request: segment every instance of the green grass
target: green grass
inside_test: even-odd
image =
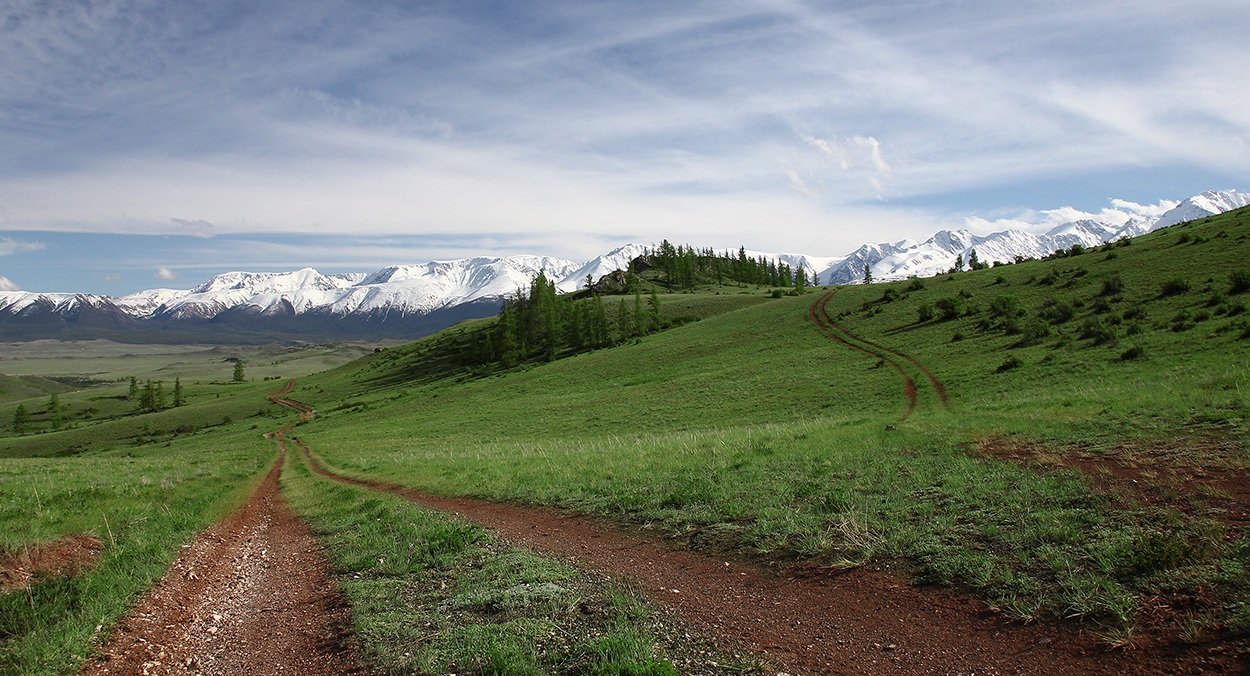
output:
[[[29,590],[0,594],[0,673],[69,673],[84,661],[91,641],[117,621],[130,602],[164,572],[183,542],[219,518],[242,499],[263,469],[273,460],[273,448],[245,425],[237,424],[210,438],[180,439],[171,443],[60,459],[25,458],[0,460],[0,549],[7,555],[72,534],[90,533],[105,546],[97,565],[80,575],[37,580]]]
[[[693,547],[783,561],[802,559],[834,566],[880,565],[919,581],[958,586],[1016,617],[1080,620],[1116,643],[1132,639],[1144,599],[1194,599],[1183,641],[1250,632],[1250,541],[1226,517],[1231,495],[1216,485],[1190,493],[1166,482],[1167,471],[1243,473],[1250,462],[1250,210],[1241,210],[1086,253],[928,279],[838,289],[827,305],[830,316],[855,335],[914,357],[945,384],[951,403],[945,408],[916,366],[892,356],[920,387],[917,411],[905,422],[901,379],[885,361],[835,344],[807,318],[820,293],[772,299],[771,289],[735,287],[661,296],[666,320],[675,327],[625,345],[507,371],[472,365],[460,351],[488,321],[471,322],[301,380],[291,396],[318,409],[300,435],[327,464],[349,475],[387,480],[425,490],[560,507],[638,525]],[[504,547],[469,528],[393,500],[313,479],[295,462],[284,479],[284,491],[313,523],[345,581],[370,657],[388,670],[550,670],[556,663],[592,672],[652,653],[656,640],[638,628],[649,612],[621,599],[604,606],[601,641],[567,641],[558,652],[534,648],[553,628],[532,608],[552,609],[529,592],[569,586],[580,574]],[[133,533],[165,532],[160,504],[126,469],[127,455],[170,469],[200,462],[217,470],[186,480],[186,505],[167,508],[186,524],[152,537],[151,571],[197,523],[206,523],[264,463],[256,435],[278,426],[262,396],[280,382],[227,386],[185,378],[189,406],[151,415],[130,415],[120,386],[60,395],[74,429],[0,438],[0,493],[7,501],[5,546],[14,547],[97,525],[108,510],[156,510],[130,522]],[[1110,458],[1130,463],[1157,500],[1107,494],[1071,463]],[[22,664],[50,665],[86,650],[81,626],[42,647],[19,648],[36,633],[24,628],[5,635],[4,653],[29,655]],[[21,526],[41,509],[43,486],[63,484],[80,508],[61,525]],[[1034,464],[981,457],[986,446],[1037,449]],[[124,573],[126,589],[142,588],[151,573]],[[453,623],[490,607],[493,621]],[[104,373],[124,373],[123,355],[112,355]],[[11,420],[17,399],[0,405],[0,422]],[[39,416],[46,395],[23,400]]]
[[[369,664],[380,673],[436,673],[531,674],[560,673],[617,674],[677,674],[664,658],[661,638],[654,636],[647,622],[653,613],[636,594],[604,578],[503,543],[482,528],[375,491],[342,485],[311,474],[299,454],[291,453],[284,469],[281,488],[295,510],[308,521],[329,555],[335,574],[351,602],[355,630]]]
[[[1221,526],[1219,501],[1199,500],[1183,515],[1170,506],[1126,505],[1103,496],[1077,472],[1048,473],[967,453],[982,439],[1003,439],[1096,454],[1159,441],[1197,449],[1208,439],[1235,449],[1216,458],[1189,457],[1244,470],[1250,391],[1250,341],[1242,337],[1248,294],[1232,292],[1250,253],[1248,212],[1237,212],[1082,255],[994,268],[926,281],[840,288],[828,307],[833,318],[860,336],[903,352],[930,366],[952,397],[947,411],[915,366],[899,361],[921,386],[919,411],[896,430],[887,430],[904,408],[898,376],[879,362],[830,342],[806,318],[815,295],[752,302],[631,344],[488,378],[422,377],[422,369],[452,344],[437,336],[302,382],[293,397],[317,406],[322,417],[303,434],[328,463],[354,476],[381,478],[432,491],[559,506],[657,527],[680,540],[783,558],[808,557],[848,566],[872,562],[901,565],[923,580],[970,587],[993,604],[1022,617],[1085,618],[1114,632],[1132,629],[1140,598],[1160,591],[1161,580],[1175,573],[1206,594],[1216,615],[1232,618],[1246,597],[1245,540]],[[921,306],[947,298],[962,309],[953,319],[918,321]],[[408,380],[386,380],[400,363]]]

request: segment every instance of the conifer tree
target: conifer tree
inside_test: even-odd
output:
[[[232,381],[236,383],[241,383],[245,382],[245,366],[244,361],[236,358],[233,372]]]
[[[60,429],[62,422],[62,409],[59,400],[59,395],[56,393],[52,393],[49,398],[48,405],[48,412],[52,423],[53,429]]]
[[[865,262],[864,269],[863,284],[871,284],[873,281],[871,269],[869,263]]]
[[[801,294],[805,293],[806,281],[806,271],[801,263],[797,269],[797,273],[795,277],[795,291],[797,294]]]
[[[661,326],[661,313],[660,300],[654,288],[653,288],[648,299],[648,316],[649,331],[654,332],[659,330]]]
[[[623,298],[619,301],[617,316],[617,326],[619,334],[618,342],[624,342],[630,338],[632,334],[629,320],[630,318],[625,299]]]
[[[30,421],[30,413],[24,404],[20,404],[15,411],[12,430],[16,434],[25,434],[28,428]]]
[[[179,407],[185,404],[185,397],[183,389],[180,382],[180,378],[176,377],[173,392],[173,407]]]
[[[139,394],[139,387],[136,376],[131,375],[130,380],[127,400],[135,401]]]

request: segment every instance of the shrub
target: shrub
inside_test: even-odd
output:
[[[1109,302],[1104,297],[1098,297],[1093,302],[1090,309],[1096,314],[1106,314],[1111,312],[1112,308]]]
[[[902,294],[895,288],[886,288],[883,294],[881,301],[887,303],[900,299]]]
[[[935,306],[940,314],[942,320],[951,320],[960,316],[965,311],[965,305],[962,298],[957,297],[945,297],[936,301]]]
[[[1105,296],[1117,296],[1122,294],[1125,288],[1125,284],[1118,274],[1112,274],[1103,279],[1100,295]]]
[[[1009,355],[996,369],[995,373],[1001,373],[1021,367],[1023,363],[1019,358],[1014,355]]]
[[[1035,317],[1024,322],[1020,330],[1022,337],[1020,343],[1023,345],[1029,345],[1034,344],[1049,336],[1051,333],[1050,325],[1040,319]]]
[[[1190,285],[1188,281],[1182,278],[1173,278],[1164,282],[1160,287],[1160,297],[1166,297],[1183,294],[1190,290]]]
[[[910,292],[915,291],[919,291],[924,289],[924,284],[922,280],[913,276],[910,280],[904,290]]]
[[[1145,349],[1139,345],[1134,345],[1126,350],[1120,355],[1120,359],[1124,361],[1140,359],[1144,359],[1146,356]]]
[[[1250,269],[1234,270],[1230,275],[1230,289],[1229,293],[1234,294],[1243,293],[1250,290]]]
[[[935,313],[933,306],[926,304],[922,304],[917,309],[919,323],[924,323],[934,319]]]
[[[990,302],[989,308],[991,317],[1013,318],[1023,316],[1025,312],[1018,298],[1013,295],[1004,295],[996,298]]]
[[[1072,319],[1075,315],[1075,308],[1066,302],[1050,299],[1044,302],[1043,306],[1038,312],[1039,317],[1056,325],[1064,323]]]
[[[1094,345],[1100,345],[1106,343],[1113,343],[1118,339],[1114,328],[1105,324],[1097,317],[1091,317],[1086,320],[1082,326],[1080,337],[1092,341]]]

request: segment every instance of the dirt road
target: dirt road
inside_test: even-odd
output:
[[[156,585],[131,611],[82,674],[340,674],[360,671],[349,633],[350,611],[331,577],[323,555],[306,527],[283,503],[277,483],[284,450],[268,475],[241,509],[196,537]]]

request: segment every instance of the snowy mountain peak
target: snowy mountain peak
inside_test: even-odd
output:
[[[81,294],[41,294],[14,290],[12,283],[0,283],[0,319],[54,315],[103,321],[99,318],[114,313],[122,323],[142,319],[164,320],[228,318],[322,316],[338,319],[353,316],[371,322],[398,317],[416,317],[478,301],[492,302],[529,285],[541,271],[564,293],[584,288],[588,276],[596,280],[629,264],[652,248],[641,244],[625,244],[583,263],[549,256],[529,255],[471,258],[389,266],[373,272],[326,275],[310,267],[288,272],[232,272],[221,274],[190,290],[154,289],[115,299]],[[1179,223],[1250,205],[1250,193],[1211,190],[1178,202],[1162,201],[1153,207],[1113,200],[1114,208],[1095,215],[1068,208],[1041,212],[1052,225],[1040,235],[1030,223],[979,236],[967,229],[940,230],[922,243],[911,240],[866,244],[843,256],[821,257],[799,254],[771,254],[746,251],[754,259],[762,258],[817,274],[820,284],[862,283],[866,264],[877,282],[939,274],[951,269],[959,257],[967,264],[974,249],[980,261],[989,263],[1039,257],[1078,245],[1088,248],[1123,237],[1135,236]]]

